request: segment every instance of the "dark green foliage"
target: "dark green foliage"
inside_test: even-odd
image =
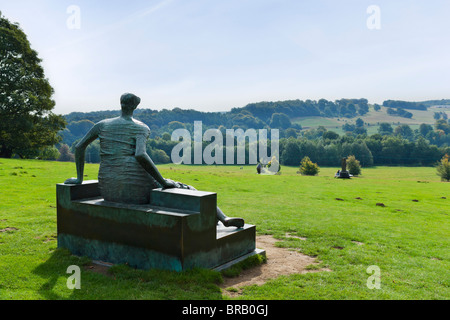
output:
[[[378,133],[382,135],[389,135],[393,133],[393,129],[391,125],[392,124],[386,123],[380,123],[378,130]]]
[[[353,132],[356,128],[356,126],[352,124],[346,123],[342,126],[342,129],[346,132]]]
[[[411,102],[392,100],[387,100],[383,102],[383,106],[389,108],[400,108],[404,109],[421,110],[427,110],[427,106],[423,103],[419,102]]]
[[[55,103],[51,98],[53,94],[53,90],[45,76],[38,53],[32,49],[27,37],[18,24],[13,24],[0,14],[0,136],[0,157],[10,158],[14,153],[22,157],[37,157],[42,149],[48,146],[52,146],[60,140],[58,132],[64,128],[65,124],[63,117],[52,113]]]
[[[298,133],[296,129],[292,128],[287,128],[289,129],[285,130],[284,134],[285,138],[289,138],[291,137],[296,138],[298,137]]]
[[[394,131],[394,134],[410,141],[413,141],[414,139],[414,133],[410,126],[406,124],[402,124],[402,125],[396,127]]]
[[[364,125],[364,121],[360,118],[359,117],[356,121],[356,127],[363,127]]]
[[[339,134],[333,131],[327,131],[322,135],[323,139],[326,139],[335,140],[339,138]]]
[[[301,150],[297,139],[289,138],[281,154],[281,163],[285,165],[291,166],[295,166],[298,165],[299,161],[301,158]]]
[[[85,120],[75,121],[72,122],[67,125],[67,129],[75,136],[81,137],[85,135],[94,125],[95,124],[91,121],[86,119]]]
[[[291,127],[291,122],[289,118],[286,114],[280,113],[274,113],[271,118],[270,125],[271,128],[287,129],[287,128]]]
[[[55,147],[53,146],[49,146],[51,147],[47,147],[42,150],[41,151],[38,157],[38,159],[43,160],[56,160],[59,158],[60,154],[59,150]]]
[[[393,108],[388,108],[387,111],[388,114],[394,116],[400,116],[406,118],[412,118],[413,114],[412,113],[405,110],[401,108],[398,108],[394,110]]]
[[[433,127],[432,126],[428,124],[422,123],[419,128],[419,132],[423,137],[427,136],[428,133],[432,131],[433,131]]]
[[[435,128],[436,130],[440,130],[445,134],[450,134],[450,124],[444,119],[439,119],[441,120],[437,120],[435,124]]]

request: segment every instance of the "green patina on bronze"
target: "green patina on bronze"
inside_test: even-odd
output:
[[[87,256],[93,259],[116,263],[126,263],[133,267],[145,269],[156,268],[179,271],[197,267],[216,268],[255,251],[255,226],[245,224],[242,218],[228,218],[217,206],[217,197],[216,193],[199,191],[191,186],[163,178],[146,151],[146,141],[151,131],[146,125],[132,117],[134,111],[140,102],[139,98],[131,94],[124,94],[121,98],[122,116],[101,121],[95,125],[77,145],[75,155],[76,159],[77,177],[66,180],[64,184],[57,184],[57,211],[58,247],[69,249],[74,254]],[[98,181],[83,181],[85,149],[96,138],[100,138],[100,150],[101,160]]]
[[[246,225],[242,228],[229,228],[217,223],[215,210],[217,198],[216,193],[177,189],[164,190],[158,189],[152,191],[152,199],[158,199],[159,202],[148,205],[130,205],[118,203],[106,202],[98,194],[98,184],[95,180],[78,185],[57,184],[57,209],[58,247],[70,249],[71,253],[113,263],[126,263],[133,267],[145,269],[155,268],[179,271],[197,267],[214,268],[255,251],[255,226]],[[189,208],[200,211],[182,210],[178,208],[184,203],[189,204]]]
[[[127,93],[121,96],[120,100],[122,113],[120,117],[100,121],[86,134],[76,146],[75,156],[77,172],[77,178],[66,179],[65,184],[81,184],[83,180],[85,157],[85,151],[88,145],[99,137],[100,141],[100,155],[101,159],[98,177],[100,192],[103,198],[107,201],[131,204],[149,204],[152,190],[158,188],[176,188],[196,190],[191,186],[168,179],[164,179],[146,151],[146,142],[150,134],[150,130],[147,125],[133,118],[133,113],[142,100],[133,94]],[[216,206],[217,218],[226,226],[244,227],[244,220],[240,218],[229,218]]]

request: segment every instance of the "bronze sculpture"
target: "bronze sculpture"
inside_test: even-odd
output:
[[[105,201],[135,204],[149,204],[151,189],[161,188],[166,189],[171,188],[196,189],[191,186],[168,179],[164,179],[146,151],[146,142],[150,134],[150,130],[147,125],[133,118],[134,111],[140,103],[141,99],[133,94],[127,93],[122,95],[120,100],[122,113],[120,117],[100,121],[86,134],[76,146],[75,156],[77,173],[77,178],[66,179],[65,184],[81,184],[83,180],[85,157],[85,151],[88,145],[99,137],[100,141],[100,153],[101,159],[98,177],[100,191]],[[244,226],[244,220],[240,218],[228,218],[217,206],[217,217],[227,228],[232,226],[240,228]]]

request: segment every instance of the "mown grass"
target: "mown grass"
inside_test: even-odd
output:
[[[282,167],[282,175],[257,175],[254,166],[185,166],[166,165],[158,167],[164,176],[193,185],[198,189],[217,192],[219,206],[230,216],[239,216],[256,225],[258,234],[270,234],[279,239],[279,246],[301,251],[305,254],[317,257],[321,268],[329,268],[331,272],[326,271],[278,277],[261,286],[251,286],[243,290],[242,299],[446,299],[450,298],[449,281],[449,243],[450,183],[441,183],[435,168],[389,167],[363,168],[362,176],[348,180],[333,179],[336,168],[322,168],[319,176],[309,177],[296,174],[298,168]],[[219,285],[222,280],[221,273],[208,270],[194,270],[183,273],[135,270],[124,266],[114,266],[108,275],[93,272],[82,266],[81,290],[69,290],[66,285],[68,265],[88,266],[89,259],[71,256],[69,252],[57,249],[55,185],[75,175],[75,165],[71,163],[0,159],[0,231],[0,286],[0,299],[223,299]],[[366,285],[369,275],[366,271],[370,265],[377,265],[381,271],[381,288],[370,290]],[[86,180],[97,179],[98,165],[86,165]],[[286,236],[286,233],[307,238],[306,241]]]

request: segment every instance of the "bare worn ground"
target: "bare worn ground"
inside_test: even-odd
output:
[[[262,285],[267,281],[278,277],[282,275],[298,274],[310,272],[327,271],[332,271],[329,269],[306,270],[306,266],[319,263],[315,258],[303,254],[297,251],[284,248],[279,248],[274,245],[278,241],[269,235],[262,235],[256,237],[256,242],[257,248],[266,250],[267,263],[243,271],[238,277],[232,278],[224,278],[224,282],[221,286],[223,294],[233,297],[240,295],[242,287],[253,285]],[[227,290],[227,288],[235,288],[232,290]],[[306,240],[303,237],[299,239]]]
[[[249,269],[242,271],[238,277],[228,278],[224,276],[224,282],[220,285],[223,294],[231,297],[235,297],[240,295],[243,287],[253,285],[262,285],[267,281],[283,275],[300,274],[309,272],[332,271],[326,268],[309,270],[306,269],[307,266],[320,263],[315,258],[305,255],[295,250],[284,248],[276,247],[275,244],[278,240],[269,235],[261,235],[256,237],[256,244],[257,248],[262,249],[266,251],[267,262]],[[103,274],[109,276],[108,270],[111,264],[98,261],[85,267],[86,270]],[[293,236],[286,234],[287,237],[294,237],[303,240],[307,238]],[[234,288],[231,290],[226,290],[229,288]]]

